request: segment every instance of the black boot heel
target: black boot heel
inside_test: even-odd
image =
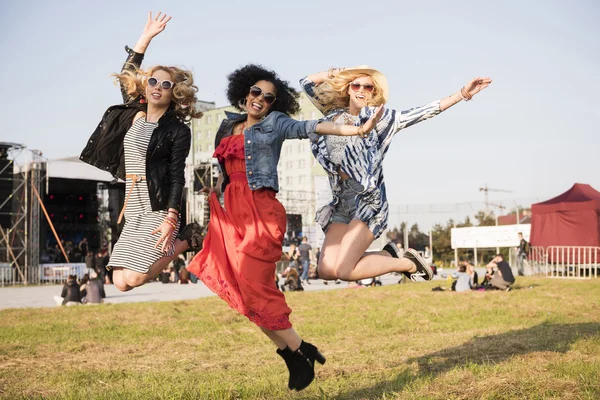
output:
[[[317,349],[315,356],[315,360],[322,365],[324,365],[326,361],[326,359]]]
[[[315,360],[321,364],[325,363],[326,359],[318,350],[315,346],[309,343],[302,341],[300,347],[295,351],[293,353],[295,361],[295,371],[297,371],[297,378],[295,382],[295,389],[300,392],[311,384],[315,377],[314,366]]]

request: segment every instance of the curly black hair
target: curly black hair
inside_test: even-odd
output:
[[[271,107],[271,111],[278,111],[290,115],[294,115],[301,109],[297,99],[299,94],[288,82],[283,80],[273,71],[256,64],[249,64],[236,70],[228,75],[229,84],[227,90],[227,97],[231,104],[240,110],[243,110],[241,104],[245,99],[249,92],[250,88],[258,82],[262,80],[270,82],[277,88],[276,100]]]

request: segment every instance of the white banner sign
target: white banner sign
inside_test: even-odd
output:
[[[519,246],[519,242],[518,233],[521,232],[526,240],[529,241],[531,226],[530,224],[522,224],[518,225],[487,226],[483,227],[473,227],[451,228],[451,245],[453,249],[468,248],[485,248],[508,247],[515,247]]]

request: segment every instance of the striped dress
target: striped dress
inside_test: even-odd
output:
[[[110,267],[121,267],[141,273],[147,273],[152,265],[162,257],[174,255],[172,249],[166,254],[154,248],[159,237],[159,233],[152,235],[152,231],[160,226],[167,215],[167,210],[152,211],[146,179],[142,181],[137,182],[130,196],[124,213],[125,225],[111,255],[108,265]],[[158,124],[149,122],[139,117],[125,135],[124,141],[125,161],[126,174],[134,174],[146,177],[146,155],[151,136]],[[132,178],[126,177],[126,194],[130,190],[132,183]],[[180,223],[172,236],[172,243],[177,235]]]

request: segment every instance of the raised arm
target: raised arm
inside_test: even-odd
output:
[[[166,24],[170,21],[171,17],[159,12],[153,19],[152,15],[151,10],[148,14],[147,22],[141,35],[133,49],[126,46],[126,50],[129,54],[120,72],[129,71],[133,72],[140,68],[145,53],[152,39],[160,33],[166,28]],[[120,86],[124,103],[133,100],[122,84]]]
[[[472,80],[459,91],[443,99],[434,101],[423,106],[413,108],[401,111],[386,109],[376,126],[376,130],[381,143],[391,140],[394,134],[401,130],[433,117],[464,99],[468,101],[476,94],[487,87],[491,82],[491,78],[476,78]],[[361,110],[360,117],[360,121],[365,121],[372,116],[375,111],[372,107],[366,107]]]
[[[325,82],[326,79],[335,77],[343,68],[332,68],[327,71],[312,74],[300,80],[300,84],[303,90],[313,104],[319,111],[323,112],[323,105],[320,100],[315,91],[318,86]]]

